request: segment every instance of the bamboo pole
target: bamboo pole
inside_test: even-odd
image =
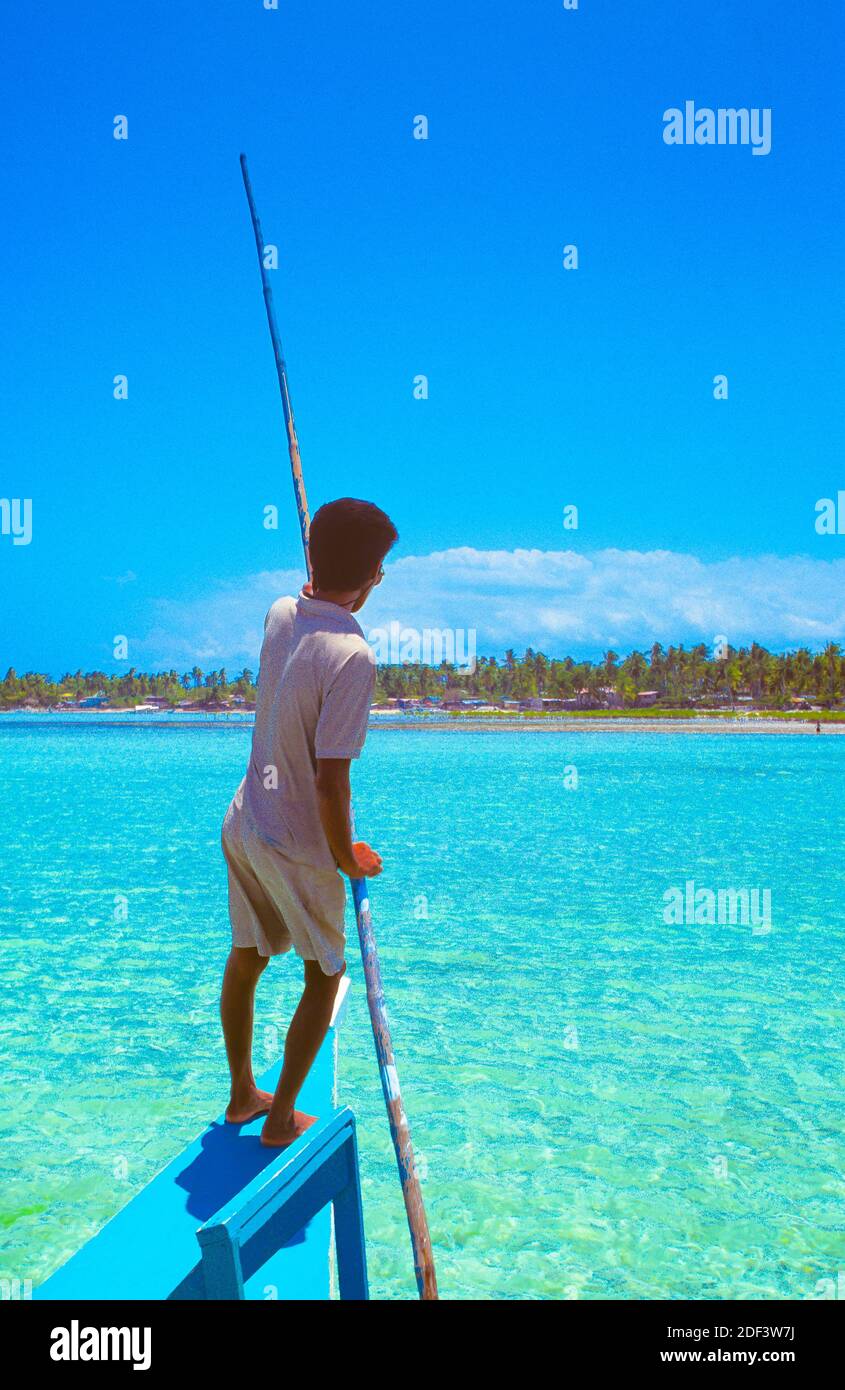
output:
[[[430,1237],[408,1124],[403,1105],[386,1012],[379,960],[371,917],[368,885],[366,879],[351,880],[369,1010],[391,1136],[398,1167],[410,1233],[418,1292],[421,1300],[437,1300],[438,1294]],[[285,421],[294,491],[308,578],[312,577],[309,547],[310,518],[287,378],[287,370],[276,320],[271,287],[265,263],[265,248],[245,156],[240,154],[240,163],[255,239],[268,324],[273,347]]]
[[[241,153],[240,164],[255,238],[268,323],[274,354],[286,428],[294,493],[299,520],[306,567],[309,582],[312,576],[308,539],[310,520],[301,462],[287,379],[287,370],[276,320],[271,286],[264,261],[265,246],[256,209],[245,155]]]

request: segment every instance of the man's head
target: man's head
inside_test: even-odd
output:
[[[362,605],[373,586],[379,580],[382,561],[398,538],[398,532],[388,516],[372,503],[352,498],[342,498],[319,507],[311,523],[309,540],[314,590],[339,595],[355,595],[353,611]]]

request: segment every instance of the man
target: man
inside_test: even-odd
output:
[[[399,535],[387,515],[371,503],[345,497],[320,507],[310,527],[310,550],[313,578],[297,598],[280,598],[266,615],[255,723],[249,768],[230,806],[223,825],[222,844],[228,867],[232,947],[226,966],[221,997],[221,1017],[231,1075],[231,1095],[225,1118],[237,1124],[267,1113],[260,1140],[266,1145],[284,1146],[296,1139],[315,1119],[295,1110],[295,1101],[328,1029],[338,985],[345,969],[344,886],[340,873],[356,878],[379,875],[383,861],[366,843],[352,841],[349,767],[362,750],[375,683],[374,657],[354,616],[383,576],[382,562]],[[287,952],[293,946],[304,963],[305,987],[286,1037],[283,1068],[274,1097],[256,1088],[251,1059],[255,988],[270,956]]]

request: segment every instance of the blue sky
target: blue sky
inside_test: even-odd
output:
[[[560,1],[355,5],[282,0],[276,12],[253,0],[227,5],[149,1],[72,7],[50,0],[5,22],[3,283],[6,348],[0,382],[3,440],[0,497],[33,499],[33,537],[27,547],[0,536],[0,667],[125,670],[111,655],[115,635],[126,634],[135,667],[254,664],[267,601],[296,582],[300,559],[277,388],[237,158],[246,149],[266,239],[281,248],[274,280],[311,506],[338,494],[369,496],[392,513],[402,537],[369,621],[476,628],[480,652],[529,645],[586,656],[652,641],[762,638],[775,648],[843,636],[845,537],[816,535],[814,503],[845,486],[842,458],[841,6],[714,2],[690,12],[669,0],[564,9]],[[772,153],[756,158],[748,147],[666,147],[662,113],[690,98],[700,106],[771,107]],[[280,531],[263,529],[263,507],[280,506]],[[578,244],[579,270],[562,269],[564,244]],[[714,374],[728,376],[729,400],[713,401]],[[128,375],[129,399],[112,399],[114,374]],[[563,530],[563,506],[578,505],[579,530]],[[128,116],[129,140],[112,138],[114,115]],[[416,114],[430,120],[428,141],[411,138]],[[413,400],[416,374],[429,376],[429,400]]]

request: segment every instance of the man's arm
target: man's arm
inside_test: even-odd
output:
[[[318,758],[316,784],[319,813],[324,832],[340,871],[352,878],[377,876],[382,870],[382,858],[363,842],[353,843],[351,837],[350,806],[350,759],[330,758]]]

